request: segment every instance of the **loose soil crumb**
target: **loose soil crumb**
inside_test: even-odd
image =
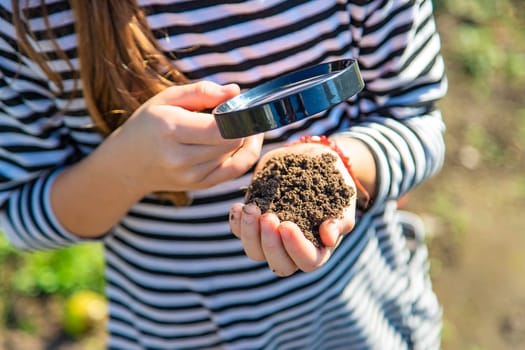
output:
[[[330,153],[324,153],[318,156],[311,156],[300,154],[290,154],[275,157],[266,163],[263,169],[257,173],[247,191],[245,203],[255,203],[263,213],[272,212],[276,214],[281,221],[290,221],[296,223],[305,235],[315,246],[320,247],[322,243],[319,234],[319,228],[321,223],[330,217],[341,218],[345,207],[350,206],[350,201],[354,194],[354,189],[347,185],[341,173],[335,166],[336,156]]]

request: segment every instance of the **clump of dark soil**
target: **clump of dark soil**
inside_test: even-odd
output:
[[[350,206],[350,201],[354,194],[354,189],[347,185],[341,173],[335,166],[336,156],[329,153],[324,153],[318,156],[311,156],[300,154],[290,154],[272,158],[255,176],[247,191],[246,203],[254,203],[264,212],[274,212],[281,221],[291,221],[297,224],[304,234],[315,246],[320,247],[322,243],[319,234],[319,228],[322,222],[331,217],[341,218],[344,208]]]

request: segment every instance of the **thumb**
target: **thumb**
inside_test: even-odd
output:
[[[154,104],[165,104],[180,107],[192,111],[201,111],[213,108],[229,99],[234,97],[240,93],[240,87],[236,84],[221,85],[210,81],[200,81],[200,82],[183,85],[172,86],[167,88],[153,97],[150,101]]]

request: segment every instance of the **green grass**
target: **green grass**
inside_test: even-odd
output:
[[[104,266],[102,247],[97,243],[85,243],[53,251],[31,252],[23,252],[11,247],[4,236],[0,234],[0,264],[3,278],[1,292],[9,290],[25,295],[32,296],[50,294],[58,294],[66,296],[76,291],[86,289],[103,292],[104,286],[103,272]]]

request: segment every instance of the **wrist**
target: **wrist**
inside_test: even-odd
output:
[[[334,140],[345,155],[351,159],[353,168],[354,174],[359,180],[362,185],[368,192],[370,200],[371,202],[376,197],[377,191],[377,174],[375,157],[366,144],[359,139],[343,136],[336,135],[329,138]]]
[[[147,180],[149,166],[138,153],[136,148],[121,137],[119,128],[105,139],[91,155],[88,161],[92,163],[92,170],[99,173],[103,172],[108,179],[117,186],[129,196],[136,198],[141,198],[147,194],[155,191],[151,186],[151,181]]]
[[[112,145],[113,140],[107,138],[94,152],[77,163],[63,170],[56,178],[51,187],[50,197],[52,209],[57,219],[64,228],[76,236],[87,238],[92,238],[101,236],[108,232],[129,209],[130,207],[144,196],[146,190],[135,177],[131,175],[117,150]]]

